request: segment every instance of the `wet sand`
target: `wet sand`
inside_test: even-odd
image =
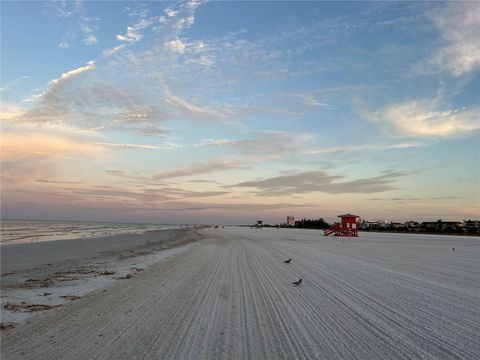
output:
[[[160,242],[167,243],[176,239],[179,230],[165,230],[148,232],[143,234],[123,234],[111,236],[92,238],[84,238],[68,240],[61,240],[33,243],[6,245],[1,245],[1,274],[26,270],[49,264],[54,264],[91,258],[98,258],[106,254],[120,252],[149,245],[153,242]]]
[[[116,281],[133,278],[147,267],[187,250],[199,237],[195,229],[176,229],[147,232],[143,234],[124,234],[105,237],[54,241],[25,244],[4,245],[0,247],[2,271],[1,282],[1,329],[9,329],[28,320],[36,314],[77,300],[96,289],[105,287]]]

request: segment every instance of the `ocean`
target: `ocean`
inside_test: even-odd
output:
[[[10,244],[29,243],[58,240],[99,237],[121,234],[136,234],[182,227],[180,225],[133,223],[114,223],[71,221],[47,221],[25,220],[1,220],[0,244],[5,245]]]

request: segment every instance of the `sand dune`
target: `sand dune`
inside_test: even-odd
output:
[[[321,237],[319,231],[231,228],[202,230],[206,238],[187,251],[162,263],[152,266],[131,279],[120,281],[102,290],[98,290],[68,305],[53,309],[16,328],[2,332],[2,359],[335,359],[382,359],[401,358],[480,359],[480,293],[479,288],[480,261],[479,238],[441,236],[399,235],[364,233],[357,239]],[[290,283],[303,277],[303,283],[297,287]],[[282,262],[289,258],[293,259],[289,265]]]

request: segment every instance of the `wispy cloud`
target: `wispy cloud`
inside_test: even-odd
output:
[[[109,57],[119,52],[125,48],[126,46],[126,44],[123,44],[116,46],[112,48],[105,49],[103,52],[103,56],[108,57]]]
[[[13,121],[24,113],[24,109],[19,106],[15,104],[12,104],[2,100],[1,102],[0,100],[0,120],[5,121]]]
[[[95,69],[96,65],[96,61],[89,61],[86,65],[69,71],[65,73],[61,74],[62,75],[58,78],[51,81],[51,84],[59,86],[58,85],[70,78],[91,70]]]
[[[329,104],[325,102],[319,100],[314,96],[311,94],[298,94],[297,96],[305,105],[315,107],[325,108],[329,109],[333,107]]]
[[[142,39],[143,35],[140,34],[140,31],[149,27],[152,25],[152,21],[148,20],[144,18],[141,18],[138,22],[131,26],[128,26],[125,34],[116,36],[116,39],[120,41],[129,43],[134,42],[136,42]]]
[[[167,93],[166,99],[166,103],[172,106],[177,109],[185,115],[205,120],[222,120],[226,118],[228,114],[228,109],[217,108],[210,106],[202,106],[189,101],[182,97]]]
[[[269,204],[247,203],[198,203],[178,202],[164,203],[163,206],[145,209],[145,210],[156,211],[168,211],[174,212],[215,210],[230,211],[253,212],[257,213],[260,211],[289,209],[314,208],[318,205],[301,203],[273,203]]]
[[[174,149],[178,147],[177,145],[171,143],[167,143],[159,145],[139,144],[121,143],[117,143],[97,142],[99,143],[95,143],[95,145],[103,146],[112,148],[125,149],[137,149],[160,150],[170,150]]]
[[[471,135],[480,129],[480,107],[463,108],[457,109],[441,108],[436,100],[431,101],[414,101],[398,104],[388,106],[375,113],[366,114],[367,118],[395,133],[399,135],[422,138],[451,138]]]
[[[480,68],[480,27],[480,2],[470,1],[472,2],[465,2],[445,3],[445,5],[430,12],[430,16],[439,31],[444,43],[435,55],[434,62],[442,68],[447,70],[457,77]]]
[[[249,138],[245,139],[230,140],[228,139],[206,139],[194,145],[194,147],[221,147],[233,149],[247,155],[255,155],[257,160],[269,158],[274,158],[285,155],[294,156],[302,151],[314,138],[312,135],[304,133],[298,134],[290,133],[283,131],[264,131],[266,130],[243,134]]]
[[[433,200],[460,200],[464,198],[457,196],[451,195],[449,196],[425,197],[404,197],[382,198],[371,198],[367,200],[372,201],[379,201],[392,202],[390,201],[399,202],[430,202]]]
[[[387,191],[395,189],[394,182],[400,178],[411,174],[410,173],[395,171],[387,172],[386,174],[374,177],[340,182],[346,176],[338,175],[332,175],[325,171],[308,171],[298,173],[278,176],[264,179],[242,182],[232,186],[237,187],[254,188],[261,196],[275,196],[321,192],[332,194],[353,193],[374,193]]]
[[[86,65],[73,69],[62,74],[57,78],[50,81],[48,87],[43,91],[24,100],[25,104],[34,103],[31,107],[19,112],[17,116],[8,119],[14,121],[34,123],[38,124],[57,123],[67,122],[67,116],[69,116],[68,122],[75,122],[75,114],[78,118],[78,112],[72,111],[73,106],[78,106],[81,98],[81,92],[77,93],[78,97],[74,96],[71,92],[73,90],[70,86],[75,79],[86,73],[90,72],[96,68],[96,61],[89,61]],[[86,127],[91,128],[91,123]]]
[[[348,146],[328,147],[324,147],[313,149],[306,150],[304,153],[309,155],[320,154],[330,154],[348,152],[356,152],[378,150],[401,149],[420,147],[425,146],[419,142],[399,142],[401,143],[381,144],[374,144],[352,145]]]
[[[83,35],[83,43],[88,46],[96,44],[98,41],[97,37],[92,33],[96,30],[95,29],[91,24],[82,24],[80,28]]]
[[[1,176],[5,181],[2,182],[2,187],[8,189],[17,186],[24,189],[33,189],[30,185],[35,179],[54,179],[59,180],[60,174],[62,173],[65,162],[70,162],[80,159],[104,158],[106,154],[102,147],[84,142],[82,138],[76,137],[57,136],[53,134],[16,132],[17,133],[3,132],[1,146]]]
[[[96,61],[89,61],[86,65],[66,72],[61,74],[58,78],[54,79],[49,82],[49,87],[45,90],[27,99],[23,100],[23,102],[29,102],[50,96],[58,91],[62,90],[64,85],[69,81],[69,79],[77,76],[81,74],[92,70],[96,68]]]
[[[83,155],[92,156],[96,154],[100,155],[101,148],[94,144],[90,144],[86,143],[80,139],[68,138],[64,136],[59,136],[48,134],[36,133],[4,133],[2,136],[1,148],[2,146],[2,159],[8,160],[28,157],[33,156],[45,156],[51,158],[62,158],[79,155]]]
[[[166,49],[172,52],[182,54],[185,52],[186,46],[180,39],[177,39],[167,42],[165,46],[167,48]]]
[[[0,88],[0,92],[2,92],[14,89],[18,84],[22,82],[31,78],[31,76],[27,75],[23,75],[7,82],[4,86]]]
[[[59,1],[46,2],[44,9],[46,13],[54,16],[61,21],[64,27],[68,29],[58,45],[61,48],[69,48],[80,37],[82,42],[88,47],[97,43],[98,39],[95,33],[98,29],[98,25],[99,19],[88,15],[85,7],[82,1],[66,1],[63,0]]]
[[[202,163],[194,163],[190,165],[178,167],[177,169],[171,171],[159,172],[155,173],[153,177],[155,179],[163,179],[183,177],[204,174],[216,172],[221,171],[239,169],[244,169],[250,167],[250,165],[244,162],[235,160],[221,159],[212,159]]]
[[[132,129],[137,135],[151,137],[165,137],[170,131],[169,129],[161,127],[155,126],[140,126],[142,127],[137,127]]]

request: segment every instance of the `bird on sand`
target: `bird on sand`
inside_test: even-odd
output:
[[[302,281],[301,277],[298,281],[294,282],[292,282],[292,284],[298,286],[302,283]]]
[[[455,248],[452,248],[453,251],[455,251]]]
[[[289,259],[284,261],[284,263],[290,263],[292,259],[291,258]]]

